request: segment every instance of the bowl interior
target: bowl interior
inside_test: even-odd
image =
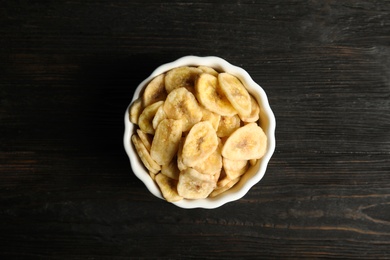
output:
[[[200,65],[212,67],[218,71],[222,71],[227,72],[239,78],[260,105],[260,125],[267,136],[268,140],[266,154],[253,166],[243,175],[241,179],[234,187],[220,195],[212,198],[193,200],[184,199],[178,202],[172,203],[182,208],[215,208],[221,206],[226,203],[242,198],[252,186],[259,182],[263,178],[269,161],[275,149],[275,126],[276,124],[274,115],[269,105],[266,93],[258,84],[254,82],[248,73],[240,67],[235,66],[220,58],[211,56],[207,57],[190,56],[186,56],[175,61],[162,65],[152,72],[151,75],[139,84],[130,103],[125,112],[125,119],[124,148],[129,157],[131,166],[134,173],[146,186],[151,193],[160,199],[164,199],[156,183],[150,177],[148,172],[143,165],[131,143],[131,136],[135,130],[133,125],[129,119],[129,108],[132,102],[139,97],[145,85],[155,77],[176,67],[185,66],[200,66]]]

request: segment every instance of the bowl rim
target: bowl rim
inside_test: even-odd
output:
[[[210,209],[217,208],[227,203],[241,199],[248,191],[262,179],[266,171],[269,162],[275,150],[276,142],[275,138],[276,120],[273,112],[269,104],[267,95],[261,86],[254,81],[249,74],[242,68],[228,62],[224,59],[216,56],[200,56],[188,55],[167,63],[160,65],[145,79],[138,85],[129,104],[126,109],[124,117],[125,128],[123,138],[123,143],[126,153],[129,158],[131,167],[133,172],[144,184],[151,193],[158,198],[165,200],[162,195],[156,183],[151,178],[134,150],[130,139],[134,129],[134,124],[129,121],[129,109],[132,103],[138,98],[145,85],[155,77],[173,68],[183,66],[198,66],[202,65],[212,67],[220,71],[231,73],[240,79],[244,84],[250,93],[260,102],[261,112],[265,120],[268,120],[266,128],[262,127],[267,136],[267,150],[264,156],[257,162],[256,166],[251,168],[254,172],[244,180],[240,180],[241,185],[237,189],[232,188],[222,196],[218,196],[211,198],[192,200],[184,199],[180,201],[171,203],[181,208],[188,209],[199,208]],[[248,176],[248,174],[243,175]]]

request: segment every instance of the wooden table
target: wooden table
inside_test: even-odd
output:
[[[318,1],[228,1],[217,4],[207,1],[165,3],[158,1],[74,1],[1,1],[0,16],[0,252],[2,259],[124,259],[128,258],[255,259],[276,258],[280,259],[325,258],[356,259],[390,259],[390,1]],[[241,199],[213,210],[201,209],[184,210],[154,197],[133,174],[122,144],[124,113],[137,85],[157,66],[189,54],[202,56],[215,55],[244,68],[267,93],[277,121],[276,137],[277,146],[264,178]]]

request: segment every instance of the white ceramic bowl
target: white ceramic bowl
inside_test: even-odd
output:
[[[268,137],[267,150],[264,156],[252,167],[249,170],[233,188],[224,193],[212,198],[193,200],[184,199],[178,202],[172,204],[182,208],[205,208],[209,209],[216,208],[230,202],[240,199],[256,184],[263,178],[269,161],[275,149],[275,129],[276,123],[274,115],[269,105],[266,93],[257,83],[255,83],[247,72],[241,68],[233,65],[221,58],[212,56],[205,57],[191,56],[186,56],[174,61],[160,66],[153,71],[151,75],[139,84],[129,105],[126,110],[124,119],[125,123],[124,142],[124,147],[130,160],[131,167],[134,173],[146,186],[151,193],[160,199],[164,199],[156,183],[152,180],[137,154],[130,140],[135,128],[129,119],[129,110],[130,104],[140,96],[141,91],[148,82],[156,76],[168,71],[173,68],[183,66],[196,66],[201,65],[213,67],[218,71],[222,71],[227,72],[238,77],[248,90],[256,99],[260,105],[261,112],[260,117],[261,126]]]

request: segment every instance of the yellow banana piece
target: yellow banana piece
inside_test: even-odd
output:
[[[259,105],[253,96],[250,95],[251,101],[251,113],[247,116],[240,115],[241,120],[245,122],[255,122],[259,119],[260,113],[260,109]]]
[[[165,74],[161,74],[152,79],[152,80],[146,87],[142,95],[142,100],[144,108],[145,107],[158,101],[162,101],[166,99],[167,93],[165,89],[165,80],[164,82]]]
[[[223,166],[225,170],[236,171],[238,171],[245,167],[248,164],[248,160],[231,160],[223,157]]]
[[[185,88],[181,87],[173,90],[169,93],[165,102],[164,103],[164,110],[167,117],[173,119],[182,121],[183,132],[188,131],[193,125],[197,123],[201,120],[203,115],[200,107],[194,95]]]
[[[239,182],[240,178],[241,177],[234,178],[236,179],[231,180],[223,186],[215,189],[210,193],[209,197],[212,198],[218,196],[218,195],[223,193],[230,189],[236,184]]]
[[[189,199],[198,199],[207,198],[209,194],[213,191],[216,186],[216,183],[213,175],[204,174],[200,173],[194,169],[188,168],[180,173],[179,179],[177,187],[178,194],[184,198]]]
[[[245,174],[248,169],[248,165],[247,163],[244,167],[238,170],[230,170],[224,169],[226,174],[228,177],[228,178],[232,180],[243,175],[244,174]]]
[[[139,128],[145,133],[152,134],[156,133],[152,123],[154,117],[158,109],[164,102],[165,101],[159,101],[157,102],[152,104],[144,108],[144,109],[140,115],[138,121]]]
[[[139,117],[143,110],[142,101],[141,99],[136,99],[131,105],[129,109],[129,116],[130,121],[134,124],[138,124]]]
[[[171,161],[170,163],[162,165],[161,168],[161,173],[168,177],[173,179],[178,180],[180,172],[179,167],[178,169],[177,159],[175,156]]]
[[[165,87],[166,91],[168,94],[172,91],[177,88],[184,87],[193,93],[194,91],[194,87],[195,81],[197,77],[201,72],[202,74],[202,70],[199,69],[194,67],[185,66],[181,67],[175,68],[167,72],[165,78]]]
[[[221,116],[221,117],[217,130],[217,136],[220,137],[225,137],[230,136],[233,132],[239,128],[240,128],[241,122],[241,121],[238,115],[233,115],[235,116]]]
[[[182,137],[180,142],[179,145],[177,156],[177,162],[178,168],[181,172],[182,171],[188,168],[188,166],[183,163],[183,159],[182,152],[185,140],[185,137]]]
[[[172,179],[160,173],[155,176],[155,180],[164,198],[169,202],[175,202],[179,201],[183,199],[184,198],[180,196],[177,191],[177,180]]]
[[[218,138],[218,146],[212,154],[208,157],[201,163],[200,164],[196,164],[193,168],[199,172],[203,174],[208,174],[213,175],[217,172],[221,170],[222,166],[222,158],[221,153],[222,147],[222,143]]]
[[[219,86],[217,77],[207,73],[202,73],[197,79],[195,85],[195,93],[198,100],[204,107],[211,111],[220,115],[227,116],[232,116],[238,113],[237,112]]]
[[[182,155],[183,163],[189,167],[193,167],[203,162],[217,149],[218,145],[218,138],[215,131],[212,126],[210,122],[206,121],[201,121],[193,126],[189,132],[186,138],[185,142],[183,146]]]
[[[198,69],[202,70],[205,74],[206,73],[210,74],[216,77],[218,76],[218,72],[214,69],[212,67],[206,66],[198,66]]]
[[[219,84],[222,90],[222,91],[240,116],[245,117],[250,115],[251,111],[251,103],[250,96],[248,92],[244,86],[238,78],[228,73],[219,73],[218,78]]]
[[[249,160],[250,166],[255,166],[258,160],[259,159],[251,159]]]
[[[227,175],[224,169],[222,167],[222,169],[220,173],[219,177],[217,181],[217,187],[215,188],[220,188],[224,186],[232,180],[227,176]]]
[[[150,151],[151,145],[153,138],[153,136],[147,134],[142,131],[143,130],[137,129],[137,134],[147,150]]]
[[[151,157],[149,153],[138,136],[139,135],[133,134],[131,138],[131,139],[140,158],[144,165],[150,172],[154,173],[158,173],[161,169],[160,165],[157,164]]]
[[[255,123],[249,123],[245,125],[238,129],[229,136],[224,144],[222,151],[222,156],[228,159],[235,160],[245,160],[258,159],[262,157],[265,153],[267,145],[267,137],[261,128]]]
[[[153,118],[152,122],[152,126],[155,130],[156,129],[158,125],[162,120],[167,118],[167,116],[164,110],[164,106],[162,105],[161,105],[156,112],[156,113]]]
[[[202,109],[202,121],[208,121],[212,124],[213,128],[217,131],[220,121],[221,117],[220,115],[211,111],[207,109],[202,106],[200,106]]]
[[[150,154],[154,161],[156,161],[160,165],[168,164],[173,158],[177,154],[179,143],[181,139],[182,131],[181,121],[170,119],[165,119],[161,121],[156,130],[152,143],[151,147]]]

